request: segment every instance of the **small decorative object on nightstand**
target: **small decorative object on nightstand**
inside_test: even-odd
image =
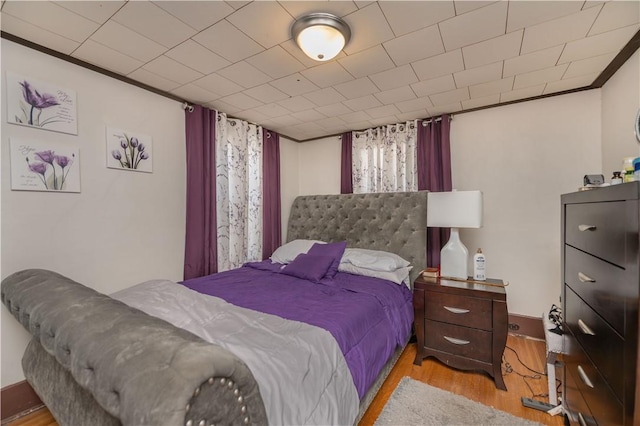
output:
[[[432,356],[449,366],[461,369],[476,369],[485,371],[493,378],[498,389],[506,390],[501,369],[502,357],[506,344],[508,325],[508,318],[505,289],[502,280],[488,278],[485,283],[467,282],[460,280],[437,279],[418,277],[414,283],[413,301],[417,342],[417,352],[414,364],[421,365],[424,358]]]

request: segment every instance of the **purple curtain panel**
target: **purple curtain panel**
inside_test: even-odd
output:
[[[341,137],[342,141],[341,164],[341,194],[346,194],[353,193],[352,172],[352,132],[344,132]]]
[[[263,132],[263,251],[262,249],[263,260],[269,258],[274,251],[281,245],[281,196],[279,134],[265,129]]]

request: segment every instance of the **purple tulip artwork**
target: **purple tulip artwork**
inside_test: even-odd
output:
[[[151,137],[136,132],[132,132],[111,128],[107,128],[107,167],[112,168],[136,171],[148,172],[152,172],[152,151],[151,153],[152,144]]]
[[[7,72],[8,118],[10,123],[77,135],[76,96],[74,91],[58,87],[49,83],[38,81],[29,77],[20,76]]]
[[[11,186],[13,190],[49,191],[56,192],[80,192],[79,173],[79,158],[77,148],[72,148],[62,144],[37,142],[28,142],[12,139],[10,140],[11,154]]]

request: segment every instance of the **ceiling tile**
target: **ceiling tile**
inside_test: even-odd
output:
[[[267,49],[291,38],[289,31],[294,19],[291,16],[278,2],[272,1],[255,1],[236,11],[226,18],[230,23]]]
[[[11,1],[5,3],[2,9],[2,15],[10,15],[20,19],[43,29],[72,40],[76,42],[82,42],[92,34],[100,26],[95,22],[81,16],[52,2],[18,1]]]
[[[260,106],[263,104],[259,101],[242,93],[236,93],[231,95],[221,98],[221,102],[222,101],[229,104],[241,109],[241,110],[245,110]]]
[[[640,1],[608,1],[603,7],[594,24],[590,30],[588,35],[594,35],[617,29],[623,27],[639,23],[640,21]]]
[[[514,32],[485,41],[468,46],[462,48],[465,68],[469,69],[511,58],[517,57],[519,55],[523,34],[523,30],[519,30]]]
[[[161,0],[153,3],[158,6],[196,30],[200,31],[210,26],[223,19],[235,10],[228,4],[222,1],[187,1],[183,0],[177,1],[173,1]]]
[[[95,42],[88,40],[75,50],[71,56],[112,71],[126,75],[143,65],[143,62],[135,59]]]
[[[494,80],[499,80],[502,76],[502,72],[503,62],[497,62],[492,64],[487,65],[458,72],[453,74],[456,85],[459,88],[487,82]]]
[[[598,77],[599,73],[592,73],[570,78],[548,83],[547,84],[543,93],[545,94],[558,92],[580,88],[586,87],[591,85],[596,78]]]
[[[470,100],[465,100],[461,101],[464,110],[468,110],[485,106],[499,103],[500,99],[500,94],[498,93],[482,97],[469,99]]]
[[[352,99],[361,97],[370,94],[375,93],[379,91],[369,78],[365,77],[359,79],[339,84],[334,86],[336,90],[348,99]]]
[[[567,44],[558,62],[563,63],[587,58],[613,52],[618,53],[621,47],[625,45],[633,36],[638,31],[638,25],[631,26],[581,39]]]
[[[217,111],[232,115],[243,110],[219,99],[214,101],[207,104],[207,106]]]
[[[495,2],[496,0],[485,1],[477,0],[455,0],[454,4],[456,15],[460,15],[471,11],[488,5]]]
[[[203,74],[191,69],[168,57],[163,55],[145,64],[142,68],[168,79],[179,83],[184,84],[203,77]]]
[[[393,61],[398,66],[404,65],[445,52],[438,26],[434,25],[402,36],[383,43],[385,49]]]
[[[432,25],[455,16],[455,12],[453,2],[449,1],[381,1],[379,5],[396,36],[403,35]]]
[[[189,39],[165,53],[165,55],[189,67],[206,75],[228,66],[232,63],[192,40]]]
[[[165,47],[141,35],[114,21],[108,21],[97,30],[90,38],[92,40],[127,55],[145,62],[149,61],[157,57],[167,50]]]
[[[367,95],[359,98],[351,99],[343,102],[347,107],[354,111],[359,111],[369,109],[373,107],[382,106],[382,104],[375,97],[371,95]]]
[[[254,109],[247,109],[249,110],[240,111],[234,115],[238,118],[247,121],[251,123],[260,123],[269,118],[267,116],[259,112]]]
[[[300,73],[317,86],[323,88],[349,81],[354,79],[352,75],[347,72],[337,61],[333,61],[304,70]]]
[[[217,74],[218,74],[246,88],[254,87],[271,81],[271,78],[257,68],[245,61],[241,61],[236,63],[218,71]]]
[[[55,1],[54,3],[99,24],[103,24],[124,5],[127,1],[117,1],[113,0],[105,1],[94,1]]]
[[[564,48],[564,45],[557,46],[509,59],[504,61],[503,76],[505,77],[551,67],[556,65],[561,54]]]
[[[300,120],[294,117],[293,117],[288,113],[289,114],[269,119],[269,121],[275,124],[276,125],[285,126],[289,126],[299,124],[302,122]]]
[[[576,13],[580,11],[583,3],[579,1],[509,1],[509,10],[507,24],[507,32],[509,32],[556,19],[568,15]]]
[[[412,89],[418,97],[425,97],[432,94],[439,93],[456,89],[455,81],[452,74],[448,74],[437,78],[422,81],[411,85]]]
[[[368,76],[381,91],[389,90],[408,85],[418,81],[413,69],[409,64],[401,67],[392,69],[379,73]]]
[[[314,60],[307,56],[297,45],[292,39],[290,39],[280,44],[281,47],[308,68],[317,66],[321,64],[333,63],[334,62],[341,58],[346,57],[346,54],[342,51],[332,60],[323,62]]]
[[[250,96],[255,98],[260,101],[266,103],[275,102],[286,99],[290,96],[284,93],[272,86],[268,84],[264,84],[259,86],[258,86],[245,90],[244,93]]]
[[[272,78],[279,78],[301,71],[306,67],[280,46],[276,46],[249,58],[246,61],[268,75]]]
[[[291,114],[291,111],[277,104],[268,104],[257,107],[253,108],[256,111],[266,116],[267,117],[272,118]]]
[[[376,127],[381,126],[389,125],[391,123],[397,123],[397,118],[394,114],[393,116],[388,116],[377,118],[372,118],[370,121],[372,125]]]
[[[275,80],[270,83],[275,87],[291,96],[295,96],[310,92],[318,89],[318,87],[316,86],[299,73],[296,73],[285,77]]]
[[[518,89],[531,86],[536,86],[546,82],[560,80],[568,67],[568,64],[564,64],[549,68],[515,76],[514,89]]]
[[[414,99],[416,98],[416,96],[412,89],[408,86],[403,86],[398,88],[389,90],[374,94],[377,99],[385,105],[394,104],[398,102],[401,102]]]
[[[469,99],[469,91],[467,87],[463,87],[463,88],[441,93],[430,95],[429,97],[434,106],[445,105]]]
[[[341,116],[352,113],[353,111],[340,102],[335,104],[328,105],[315,108],[318,111],[328,117],[335,116]]]
[[[365,112],[373,118],[379,118],[391,116],[401,112],[393,105],[383,105],[383,106],[372,108],[366,109]]]
[[[170,91],[172,93],[184,99],[194,103],[201,104],[205,104],[213,101],[220,97],[218,94],[205,90],[200,87],[193,84],[187,84]],[[139,70],[145,72],[144,70]]]
[[[439,23],[441,33],[446,51],[450,51],[470,44],[489,39],[505,34],[505,25],[507,14],[507,2],[497,2]]]
[[[407,121],[424,118],[428,116],[428,112],[427,112],[426,108],[422,109],[405,113],[402,113],[396,114],[396,116],[400,122]]]
[[[153,73],[142,68],[139,68],[126,76],[145,84],[150,86],[155,87],[168,92],[179,87],[180,83],[172,81]],[[203,101],[209,101],[213,100],[219,96],[213,96]]]
[[[224,1],[235,10],[237,10],[243,7],[248,4],[254,0],[231,0],[227,1]]]
[[[395,104],[398,109],[404,113],[408,113],[413,111],[424,110],[428,107],[434,106],[428,97],[423,97],[408,101],[399,102]]]
[[[445,113],[449,113],[461,111],[462,107],[461,102],[455,102],[450,104],[444,105],[436,105],[432,107],[427,108],[430,117],[434,117],[439,116]]]
[[[357,123],[368,122],[368,120],[372,118],[371,117],[363,111],[357,111],[343,115],[343,119],[348,122],[353,123]],[[356,129],[358,128],[357,126]]]
[[[498,94],[503,92],[507,92],[512,90],[514,81],[514,76],[503,79],[475,85],[471,85],[469,88],[470,95],[472,99],[477,98],[482,98],[491,95]]]
[[[299,119],[304,122],[306,121],[311,122],[325,118],[326,118],[324,115],[317,111],[313,109],[309,109],[309,110],[302,111],[290,114],[294,117]]]
[[[418,61],[411,64],[419,80],[428,80],[445,75],[464,70],[464,65],[461,48],[456,50]]]
[[[526,28],[524,35],[521,54],[524,54],[569,42],[584,37],[593,23],[600,9],[595,7],[564,17]]]
[[[349,15],[344,18],[351,29],[357,28],[359,31],[352,31],[351,41],[345,46],[344,51],[349,55],[362,51],[389,40],[393,38],[394,34],[377,3],[373,3]]]
[[[341,17],[358,10],[355,4],[351,1],[299,1],[295,1],[287,0],[280,3],[282,7],[288,11],[290,15],[297,19],[310,13],[316,13],[320,12],[329,13]]]
[[[196,85],[212,92],[220,94],[221,96],[225,96],[242,91],[243,89],[241,86],[217,74],[213,73],[199,79],[193,82]]]
[[[500,100],[502,103],[507,102],[543,95],[542,94],[545,87],[545,83],[540,85],[532,86],[526,88],[514,90],[509,92],[501,93],[500,96]]]
[[[278,102],[278,104],[292,112],[295,112],[314,108],[318,105],[316,105],[308,99],[302,96],[295,96]]]
[[[332,88],[326,88],[305,94],[304,96],[318,106],[324,106],[332,104],[345,100],[345,97]]]
[[[232,62],[239,61],[254,55],[264,50],[260,45],[225,20],[223,20],[195,35],[191,38],[197,42],[226,59]]]
[[[571,62],[567,70],[563,76],[563,80],[583,75],[594,74],[592,73],[599,74],[609,65],[616,55],[614,52],[607,54]]]
[[[350,55],[339,60],[338,61],[350,74],[357,78],[364,77],[372,74],[391,69],[395,66],[381,45],[378,45],[369,49]]]
[[[69,55],[80,45],[80,43],[54,33],[21,20],[5,13],[2,13],[0,18],[2,31],[4,31],[19,37],[33,42],[40,45],[60,52]]]
[[[169,48],[173,47],[195,34],[197,31],[184,23],[177,18],[150,2],[146,1],[130,1],[116,13],[112,19],[121,24]]]

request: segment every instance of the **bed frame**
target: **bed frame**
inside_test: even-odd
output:
[[[61,425],[170,424],[192,426],[215,424],[267,424],[267,418],[257,384],[244,362],[219,346],[208,343],[188,332],[133,308],[51,271],[27,270],[10,275],[2,282],[1,299],[10,311],[34,337],[25,351],[22,363],[26,378]],[[397,253],[414,265],[411,275],[411,282],[426,265],[426,192],[409,193],[303,196],[295,200],[290,214],[287,241],[300,238],[348,242],[348,246],[381,250]],[[377,381],[362,400],[357,423],[379,389],[401,352],[402,347],[389,362]]]

